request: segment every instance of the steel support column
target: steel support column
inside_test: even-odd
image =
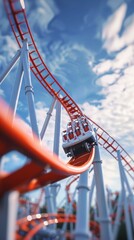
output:
[[[89,172],[87,169],[87,171],[81,174],[80,177],[78,187],[77,186],[78,192],[78,203],[76,219],[76,226],[74,236],[75,236],[75,240],[89,240],[90,235],[89,230],[89,193],[88,180],[88,176]]]
[[[54,140],[53,152],[57,155],[59,155],[59,151],[60,137],[60,130],[61,114],[61,106],[60,102],[57,101],[56,104],[56,109],[55,124]],[[60,185],[57,183],[55,183],[51,185],[51,191],[53,198],[54,212],[58,211],[57,210],[57,204],[56,199],[57,195],[58,191],[57,193],[57,187]]]
[[[3,240],[14,240],[15,238],[14,233],[15,235],[16,225],[17,215],[18,201],[18,197],[19,195],[17,191],[11,191],[13,192],[8,192],[3,195],[0,199],[0,239]]]
[[[54,108],[56,101],[55,97],[54,99],[53,97],[52,103],[50,107],[48,113],[47,111],[47,115],[44,123],[40,134],[41,139],[43,139],[44,136],[48,125],[50,119],[52,115],[52,112]]]
[[[122,171],[124,182],[126,185],[126,187],[128,191],[128,203],[130,207],[130,211],[132,219],[133,230],[134,232],[134,195],[132,191],[132,189],[129,184],[126,174],[126,171],[125,173],[124,169],[122,165]]]
[[[101,164],[102,162],[100,159],[100,155],[98,143],[97,136],[96,134],[95,156],[94,161],[93,160],[94,170],[95,181],[96,187],[97,197],[97,201],[99,212],[100,231],[101,236],[101,240],[111,240],[112,238],[111,226],[109,217],[108,216],[108,212],[107,207],[105,194],[104,187],[103,176],[102,172],[102,168]],[[96,130],[95,131],[96,133]]]
[[[55,126],[54,139],[54,143],[53,152],[57,155],[59,155],[59,151],[60,137],[60,129],[61,115],[61,105],[59,101],[57,101],[56,106],[56,111]]]
[[[11,98],[10,103],[10,107],[12,108],[13,112],[13,119],[14,117],[15,116],[18,103],[20,92],[22,83],[23,73],[23,69],[22,60],[20,57],[20,59],[17,72],[15,81],[13,89]]]
[[[53,197],[53,193],[52,195],[50,185],[47,185],[45,188],[45,197],[47,208],[47,212],[50,213],[55,213],[54,204]],[[54,230],[55,230],[55,226],[56,228],[55,224],[51,224],[53,225],[49,225],[48,228]]]
[[[53,152],[58,155],[59,155],[59,147],[60,131],[60,127],[61,111],[61,105],[58,101],[56,104],[56,110],[55,125],[54,142]],[[46,199],[47,205],[47,209],[49,213],[55,213],[56,211],[56,195],[54,195],[52,189],[50,188],[57,188],[57,187],[54,183],[51,187],[51,185],[45,187]],[[55,229],[56,225],[54,224],[55,225],[50,225],[51,230],[52,229]],[[53,109],[53,104],[52,107]]]
[[[92,181],[90,189],[89,200],[89,223],[90,221],[90,212],[92,200],[95,187],[95,179],[93,174],[93,176]]]
[[[27,40],[24,40],[23,43],[22,51],[23,57],[23,68],[24,72],[25,88],[25,93],[27,97],[29,109],[30,119],[32,130],[34,134],[33,135],[35,134],[40,138],[38,130],[37,122],[36,117],[34,102],[34,92],[31,81],[30,64],[29,57],[29,53],[28,44]]]
[[[119,168],[121,183],[123,196],[124,204],[125,217],[126,227],[127,234],[128,240],[132,240],[133,239],[132,232],[132,227],[130,219],[129,211],[128,200],[126,194],[124,179],[124,176],[123,171],[124,171],[121,160],[120,152],[118,149],[117,153]]]
[[[117,205],[116,217],[114,222],[113,231],[113,240],[116,240],[118,235],[120,224],[120,220],[122,212],[123,206],[123,193],[121,190],[121,193],[120,193]]]

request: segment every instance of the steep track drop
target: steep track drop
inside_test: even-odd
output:
[[[22,47],[22,42],[25,38],[28,40],[29,50],[29,56],[31,63],[31,69],[34,74],[38,80],[42,85],[48,92],[50,94],[58,99],[63,106],[65,108],[71,119],[77,118],[79,116],[83,116],[83,114],[79,107],[59,83],[48,69],[41,56],[36,45],[31,31],[27,20],[25,8],[23,1],[15,0],[4,0],[4,3],[10,24],[13,32],[15,36],[17,42],[20,48]],[[89,119],[97,130],[98,140],[99,144],[106,150],[116,159],[116,154],[117,150],[121,150],[121,158],[125,169],[133,180],[134,178],[134,161],[126,151],[122,148],[120,144],[115,140],[103,129],[97,124],[93,121]]]

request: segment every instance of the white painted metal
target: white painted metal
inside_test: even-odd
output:
[[[131,188],[126,175],[126,171],[125,173],[123,166],[122,168],[122,172],[124,181],[126,185],[126,187],[128,191],[128,203],[130,207],[130,210],[132,211],[130,211],[132,219],[133,230],[134,232],[134,195],[132,191],[132,188]]]
[[[126,228],[128,240],[133,240],[132,232],[132,228],[131,224],[129,211],[128,200],[126,194],[125,184],[124,180],[124,176],[123,171],[124,171],[121,160],[120,152],[118,149],[117,153],[119,168],[121,183],[123,196],[124,206],[125,216]]]
[[[47,115],[44,123],[40,134],[41,139],[43,139],[44,136],[48,125],[50,119],[52,115],[53,110],[56,102],[56,100],[57,99],[53,98],[52,103],[50,107],[48,113],[47,111]]]
[[[96,134],[95,156],[94,161],[93,160],[94,170],[95,181],[96,187],[97,197],[97,201],[99,213],[100,231],[101,236],[101,240],[111,240],[112,238],[112,234],[110,220],[108,216],[108,212],[106,200],[104,188],[104,183],[103,179],[102,166],[101,167],[102,162],[100,159],[100,155],[98,143],[97,136]],[[95,131],[96,133],[96,130]]]
[[[15,116],[18,103],[20,92],[22,84],[23,72],[23,67],[21,57],[20,59],[20,63],[19,61],[18,69],[15,80],[13,89],[11,99],[10,104],[9,104],[13,111],[13,119],[14,117]]]
[[[59,155],[59,150],[60,134],[60,128],[61,112],[61,105],[58,101],[56,104],[56,110],[55,125],[54,142],[53,152],[58,155]],[[57,187],[58,186],[52,185],[54,186],[51,185],[47,186],[45,188],[46,197],[47,209],[47,211],[50,213],[56,213],[57,204],[56,201],[56,195],[53,194]],[[50,228],[54,230],[56,227],[56,225],[54,224],[49,226],[51,227]],[[52,106],[52,110],[53,109],[55,102],[53,102]],[[52,189],[53,187],[53,191]],[[51,112],[51,109],[50,110]]]
[[[53,152],[57,155],[59,155],[59,151],[60,137],[60,130],[61,114],[61,106],[60,102],[57,101],[56,104],[56,109],[55,124],[54,140]],[[57,191],[59,187],[60,184],[56,183],[55,183],[51,185],[51,193],[53,198],[53,202],[54,214],[57,210],[57,202],[56,197],[57,199],[57,193],[58,193]],[[53,105],[55,103],[54,101]]]
[[[53,152],[58,155],[59,155],[59,151],[60,137],[60,128],[61,114],[61,106],[60,102],[57,101],[56,106],[56,111],[55,126],[54,139],[54,143]]]
[[[116,240],[118,235],[120,224],[120,220],[122,212],[123,206],[123,194],[121,190],[119,197],[117,205],[116,216],[114,223],[113,230],[113,240]]]
[[[65,210],[65,214],[73,214],[73,208],[72,204],[73,204],[75,198],[76,192],[77,189],[75,187],[75,189],[72,196],[72,201],[70,202],[68,202],[68,197],[66,192],[66,197]],[[67,226],[67,224],[69,223],[65,222],[62,227],[63,232],[66,232]],[[73,223],[70,223],[70,230],[72,233],[73,229]],[[65,237],[64,238],[65,240]]]
[[[45,196],[47,207],[47,212],[50,213],[54,213],[55,212],[54,209],[53,200],[53,196],[50,189],[50,185],[49,185],[45,187]]]
[[[89,193],[88,180],[88,176],[89,172],[88,170],[86,171],[80,175],[79,183],[77,189],[78,187],[78,203],[77,207],[76,222],[76,226],[74,236],[75,236],[75,240],[89,240],[90,235],[89,228]]]
[[[95,188],[95,181],[94,174],[92,180],[92,181],[90,189],[89,200],[89,213],[90,211],[92,202],[94,190]],[[90,213],[89,215],[89,224],[90,222]],[[90,228],[90,223],[89,225],[89,230]]]
[[[51,192],[53,196],[53,200],[54,208],[55,212],[57,212],[57,196],[59,192],[61,185],[60,183],[53,183],[55,184],[51,184]]]
[[[33,136],[35,136],[34,134],[35,134],[40,138],[38,130],[37,122],[36,117],[36,115],[34,103],[34,93],[31,81],[30,65],[29,56],[28,44],[27,40],[24,40],[23,43],[22,52],[23,58],[22,56],[23,62],[24,77],[25,83],[25,93],[27,97],[29,109],[30,119],[32,130],[33,132]]]
[[[90,189],[89,203],[89,208],[90,210],[93,196],[93,194],[95,186],[95,180],[94,175],[93,177]]]
[[[15,238],[14,233],[15,235],[16,225],[17,214],[18,204],[18,197],[19,195],[17,191],[11,191],[13,192],[8,192],[3,195],[0,200],[0,239],[3,240],[14,240]]]

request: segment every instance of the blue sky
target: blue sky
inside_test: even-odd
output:
[[[125,1],[121,0],[97,0],[93,1],[85,0],[34,0],[25,2],[29,23],[38,47],[45,62],[53,74],[85,113],[103,128],[122,145],[127,152],[134,158],[133,144],[134,140],[134,98],[133,94],[134,90],[134,0],[129,0]],[[0,1],[0,15],[2,19],[0,22],[0,71],[2,72],[18,48],[7,19],[4,9],[2,1]],[[48,94],[39,84],[32,75],[33,84],[35,91],[35,103],[39,128],[40,130],[43,123],[46,112],[51,102],[51,98]],[[115,183],[119,177],[114,175],[117,164],[113,158],[102,151],[102,157],[104,160],[104,173],[106,181],[112,188],[116,188]],[[10,101],[11,91],[16,73],[15,68],[10,74],[2,85],[0,91],[0,95],[8,102]],[[27,109],[27,105],[23,91],[22,91],[17,112],[28,124],[29,120]],[[54,116],[53,116],[44,142],[52,148],[53,142],[52,136],[53,132],[52,127],[54,123]],[[12,169],[8,156],[6,156],[5,165],[8,169]],[[65,127],[66,114],[63,110],[63,117],[62,128]],[[20,164],[19,158],[15,159],[16,163]],[[64,159],[63,152],[61,148],[60,153]]]

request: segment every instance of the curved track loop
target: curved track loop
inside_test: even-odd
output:
[[[31,63],[31,69],[35,76],[43,86],[49,93],[57,98],[66,110],[68,113],[71,119],[78,117],[83,115],[81,110],[80,109],[74,101],[62,87],[51,73],[44,62],[39,52],[32,35],[29,25],[27,21],[25,10],[22,7],[19,0],[4,0],[4,2],[9,21],[18,44],[21,49],[22,45],[22,41],[25,39],[29,40],[28,41],[29,51],[29,55]]]
[[[0,131],[0,143],[2,146],[0,149],[0,156],[4,155],[7,151],[16,150],[33,160],[30,161],[24,166],[20,169],[12,173],[7,175],[3,175],[0,180],[0,195],[7,191],[18,188],[18,187],[23,186],[23,188],[18,190],[25,191],[31,190],[62,179],[67,177],[71,175],[79,174],[83,172],[88,169],[92,162],[93,161],[95,149],[93,147],[91,152],[80,157],[72,159],[71,164],[69,163],[66,164],[60,159],[55,155],[51,153],[48,149],[41,146],[39,141],[36,137],[36,140],[26,134],[25,133],[25,125],[21,122],[14,120],[14,124],[12,126],[12,113],[11,111],[7,119],[7,107],[1,100],[0,105],[0,124],[1,122]],[[48,168],[51,168],[52,170],[48,172]]]
[[[21,230],[26,232],[25,237],[24,235],[23,240],[29,240],[42,228],[51,224],[65,223],[66,222],[71,223],[75,223],[76,221],[76,216],[71,214],[68,215],[63,213],[52,214],[48,213],[50,214],[42,214],[30,215],[17,221],[17,225]],[[93,221],[90,221],[90,228],[94,235],[98,236],[100,231],[99,226],[99,224]],[[21,240],[22,238],[19,233],[19,230],[16,234],[16,240]]]
[[[22,47],[22,40],[28,39],[29,51],[29,55],[31,63],[31,69],[34,74],[38,80],[49,93],[50,94],[56,97],[67,111],[71,119],[73,119],[79,116],[82,116],[83,114],[79,107],[58,82],[48,69],[41,56],[36,45],[31,31],[28,23],[26,15],[25,8],[21,5],[19,0],[4,0],[4,2],[9,21],[11,26],[17,42],[20,48]],[[117,158],[117,150],[121,150],[121,156],[123,165],[130,176],[134,181],[134,161],[126,151],[122,148],[120,144],[115,140],[103,129],[97,124],[89,118],[89,119],[97,130],[98,140],[99,144],[105,149],[115,158]]]

